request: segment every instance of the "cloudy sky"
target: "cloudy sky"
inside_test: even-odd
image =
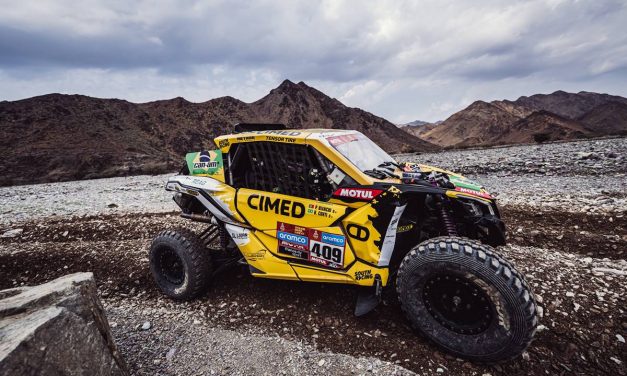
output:
[[[431,121],[443,119],[477,99],[492,100],[563,90],[575,92],[585,90],[627,96],[627,0],[566,1],[562,0],[513,1],[471,0],[397,1],[286,1],[166,1],[92,1],[0,0],[0,100],[13,100],[54,92],[82,94],[99,97],[116,97],[138,102],[182,96],[198,103],[218,96],[230,95],[249,102],[260,98],[284,79],[304,81],[351,106],[360,107],[397,123],[419,119]]]

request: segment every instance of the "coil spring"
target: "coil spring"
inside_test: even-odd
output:
[[[457,236],[457,234],[456,225],[454,221],[450,216],[448,211],[444,206],[440,206],[440,218],[443,224],[445,229],[448,236]]]

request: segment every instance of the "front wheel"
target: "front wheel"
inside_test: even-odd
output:
[[[498,362],[513,358],[521,354],[531,342],[537,326],[536,302],[528,285],[520,273],[489,246],[469,239],[457,237],[439,237],[422,242],[406,255],[399,267],[396,284],[401,307],[414,329],[420,332],[447,351],[461,357],[480,362]]]

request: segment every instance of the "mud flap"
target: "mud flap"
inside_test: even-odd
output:
[[[381,295],[382,287],[380,275],[376,275],[373,287],[369,288],[365,288],[361,289],[358,295],[356,304],[354,312],[354,315],[358,317],[362,316],[368,313],[378,306],[381,301]]]

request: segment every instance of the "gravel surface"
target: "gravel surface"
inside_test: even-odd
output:
[[[492,193],[496,195],[502,205],[530,205],[570,211],[590,211],[627,212],[627,138],[615,139],[546,144],[537,146],[519,146],[474,150],[450,151],[440,153],[406,154],[396,156],[399,161],[409,161],[429,164],[461,173],[483,184]],[[177,211],[170,194],[163,189],[166,181],[171,174],[152,176],[138,176],[7,187],[0,187],[0,224],[31,219],[62,215],[86,215],[120,213],[149,213]]]
[[[622,212],[627,211],[627,139],[623,138],[535,145],[503,147],[472,150],[449,151],[440,153],[408,154],[398,155],[396,160],[416,162],[432,165],[460,173],[483,184],[489,191],[497,196],[501,205],[528,205],[577,212],[581,211]]]
[[[269,335],[253,328],[245,330],[231,330],[219,328],[205,313],[206,305],[183,304],[176,305],[162,298],[155,299],[146,304],[146,300],[140,296],[106,301],[105,307],[110,317],[116,319],[113,323],[118,346],[127,352],[143,354],[138,363],[131,364],[134,373],[142,374],[217,375],[229,374],[246,375],[274,375],[278,374],[307,375],[333,374],[342,375],[354,374],[409,375],[414,373],[394,364],[371,357],[358,357],[321,351],[301,340],[282,338],[280,332]],[[245,320],[258,320],[253,316],[247,316]],[[138,305],[141,309],[141,317],[137,315]]]
[[[627,171],[627,139],[622,138],[552,143],[536,145],[505,146],[481,149],[473,149],[457,150],[434,153],[423,153],[418,156],[419,161],[461,173],[471,175],[489,173],[496,173],[501,176],[528,174],[535,174],[539,176],[575,176],[588,175],[599,176],[619,174],[624,175]],[[416,154],[400,154],[397,159],[402,161],[416,159]]]
[[[178,208],[172,200],[172,194],[164,190],[166,179],[173,174],[151,176],[147,175],[99,179],[5,187],[0,187],[0,224],[37,218],[48,218],[54,216],[106,214],[121,213],[149,213],[174,211]]]
[[[162,192],[165,176],[122,178],[2,188],[0,194],[0,288],[39,283],[76,271],[94,271],[115,338],[135,375],[241,374],[439,374],[465,375],[586,374],[625,375],[627,326],[625,286],[627,282],[627,222],[625,200],[625,161],[617,157],[600,157],[597,163],[612,165],[612,171],[601,175],[586,167],[588,159],[571,159],[571,154],[586,152],[605,153],[606,148],[624,153],[625,139],[618,139],[405,156],[401,157],[464,172],[498,193],[504,220],[509,227],[510,244],[498,250],[526,275],[540,303],[542,317],[535,341],[520,359],[494,366],[475,365],[442,352],[409,329],[392,294],[387,294],[382,305],[362,319],[352,315],[356,291],[349,286],[254,279],[242,268],[222,276],[203,297],[183,304],[164,298],[157,290],[148,272],[147,248],[153,235],[162,229],[182,225],[200,230],[177,216],[169,194]],[[540,155],[572,168],[554,176],[508,166],[504,161],[528,155],[533,161]],[[495,171],[481,170],[481,164],[501,166]]]

